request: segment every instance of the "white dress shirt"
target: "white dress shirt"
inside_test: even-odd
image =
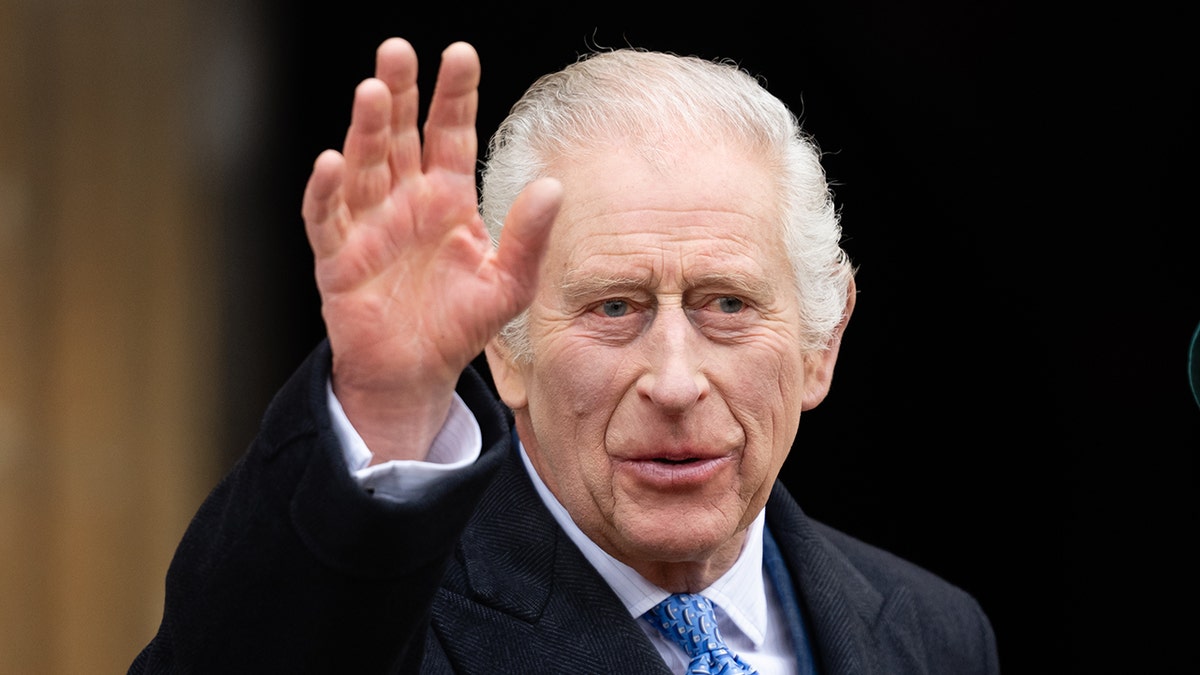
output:
[[[715,604],[719,630],[727,645],[763,675],[795,675],[795,659],[786,623],[775,592],[768,592],[771,582],[762,562],[765,513],[760,513],[748,529],[745,545],[733,567],[701,593]],[[478,422],[462,400],[456,394],[448,418],[435,439],[426,461],[396,460],[370,466],[372,454],[350,422],[329,386],[328,399],[334,430],[339,439],[348,468],[357,481],[378,498],[401,502],[419,498],[424,487],[448,473],[476,461],[482,450],[482,438]],[[685,673],[690,660],[684,652],[640,616],[670,595],[601,549],[581,531],[533,468],[522,444],[519,453],[537,492],[557,522],[610,586],[651,640],[673,673]]]

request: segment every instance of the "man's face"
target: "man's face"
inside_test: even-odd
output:
[[[543,263],[540,289],[528,313],[533,363],[501,365],[492,353],[500,393],[517,414],[518,431],[539,474],[584,531],[605,550],[652,579],[666,566],[689,566],[703,578],[706,565],[727,565],[740,551],[745,529],[761,510],[792,443],[802,410],[816,404],[825,391],[812,367],[822,356],[803,354],[794,277],[782,239],[777,192],[768,171],[741,153],[719,147],[684,150],[667,167],[651,165],[631,149],[600,152],[555,167],[566,196]]]

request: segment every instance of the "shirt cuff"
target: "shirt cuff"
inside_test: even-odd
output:
[[[445,423],[433,441],[426,461],[406,460],[393,460],[370,466],[373,454],[349,420],[333,391],[331,380],[326,383],[328,406],[334,431],[340,443],[348,470],[361,486],[376,497],[401,503],[420,499],[426,487],[454,470],[470,465],[480,456],[482,448],[482,437],[478,422],[463,400],[455,393]]]

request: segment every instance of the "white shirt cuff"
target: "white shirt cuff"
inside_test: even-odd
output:
[[[358,483],[377,497],[398,502],[414,501],[420,498],[425,487],[452,471],[470,465],[480,456],[482,448],[481,431],[478,422],[463,400],[455,393],[446,421],[434,440],[425,461],[407,460],[393,460],[370,466],[373,454],[349,420],[333,391],[331,382],[327,381],[327,398],[334,431],[339,440],[347,467]]]

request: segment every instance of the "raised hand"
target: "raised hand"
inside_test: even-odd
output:
[[[423,458],[445,417],[457,377],[499,328],[532,301],[539,263],[562,197],[559,183],[547,178],[530,185],[511,208],[499,247],[494,249],[477,210],[475,173],[478,145],[475,128],[480,68],[477,52],[467,43],[454,43],[444,50],[422,138],[418,128],[417,58],[409,42],[393,37],[377,49],[376,75],[358,85],[342,154],[328,149],[317,158],[305,192],[302,212],[315,260],[315,274],[322,301],[322,312],[333,353],[333,387],[348,416],[375,455],[375,460]]]

